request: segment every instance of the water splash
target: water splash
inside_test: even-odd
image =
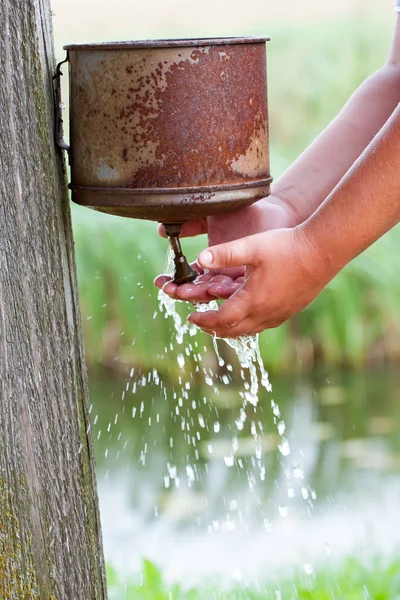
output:
[[[172,318],[173,320],[178,344],[182,345],[185,334],[189,333],[192,336],[196,334],[197,328],[187,320],[183,320],[181,316],[176,309],[176,301],[160,290],[158,296],[160,311],[164,313],[165,318]],[[165,264],[165,274],[172,274],[174,266],[173,257],[174,255],[172,250],[169,246],[167,253]]]
[[[224,338],[225,343],[226,343],[235,350],[241,367],[248,370],[250,378],[250,388],[245,393],[245,400],[254,406],[257,406],[258,402],[259,384],[269,392],[273,391],[269,380],[269,376],[264,366],[261,356],[258,335],[255,336],[242,336],[236,339]],[[258,371],[261,375],[259,380]]]
[[[219,473],[218,477],[236,478],[235,471],[244,471],[250,493],[248,505],[256,508],[265,525],[266,530],[270,528],[274,513],[284,519],[288,517],[297,498],[304,501],[309,509],[316,495],[305,483],[301,456],[296,464],[291,456],[291,449],[287,435],[286,426],[277,403],[271,398],[271,416],[276,428],[276,434],[264,433],[260,417],[265,405],[258,402],[262,394],[272,393],[272,387],[261,356],[259,336],[243,336],[237,339],[212,338],[216,359],[208,351],[196,326],[187,321],[184,310],[188,303],[174,300],[160,290],[158,298],[161,313],[173,323],[173,334],[164,352],[175,351],[178,368],[178,386],[174,387],[172,395],[175,405],[171,412],[171,418],[181,424],[182,438],[187,445],[187,453],[182,462],[173,457],[172,450],[174,445],[171,437],[171,460],[162,476],[165,488],[179,490],[183,492],[213,485],[212,470]],[[282,480],[276,480],[277,500],[271,508],[260,503],[260,493],[270,473],[270,460],[268,456],[271,450],[275,451],[282,468]],[[218,418],[218,406],[220,401],[225,407],[220,395],[236,405],[239,400],[238,414],[229,425]],[[233,366],[227,362],[227,346],[233,350],[237,357],[242,384],[233,388],[232,381],[236,380]],[[190,392],[199,378],[203,380],[204,388],[208,390],[202,398],[194,397]],[[218,310],[219,304],[215,301],[208,304],[194,304],[198,312]],[[165,272],[172,273],[173,261],[171,250],[167,256]],[[203,474],[198,462],[201,454],[207,460]],[[135,380],[142,386],[146,384],[146,378],[135,373]],[[165,399],[171,401],[171,391],[163,388]],[[145,464],[147,447],[141,454],[141,464]],[[207,519],[209,524],[215,517],[210,509]],[[224,529],[223,521],[219,521],[220,530]],[[227,386],[229,393],[225,395],[223,386]],[[207,439],[210,432],[215,435],[211,440]],[[232,437],[228,440],[226,434],[230,431]],[[203,515],[202,526],[207,524]],[[246,435],[245,429],[250,431],[251,436]],[[221,476],[221,467],[226,474]],[[190,413],[191,407],[196,414]],[[233,518],[231,525],[236,526]]]
[[[249,403],[256,411],[259,401],[260,388],[264,389],[269,393],[273,390],[261,356],[259,341],[259,335],[253,336],[244,336],[234,339],[213,337],[213,345],[219,368],[225,368],[228,373],[233,371],[232,365],[226,365],[219,349],[219,343],[226,344],[235,351],[241,370],[241,375],[243,382],[243,391],[239,391],[242,401],[239,416],[234,422],[238,431],[242,431],[247,419],[246,408]],[[159,295],[160,311],[164,313],[166,318],[172,318],[178,343],[182,345],[186,335],[194,336],[198,331],[197,327],[184,320],[177,310],[177,302],[160,290]],[[260,439],[261,423],[251,422],[251,432],[254,442],[253,456],[259,472],[259,476],[262,482],[265,478],[266,468],[263,462],[263,451]],[[279,407],[275,402],[271,400],[271,407],[278,434],[281,440],[278,447],[283,457],[289,456],[290,452],[289,442],[283,437],[285,430],[285,424],[281,418]],[[230,468],[236,464],[241,468],[241,464],[234,458],[239,449],[239,443],[236,436],[232,437],[232,448],[229,453],[225,453],[224,458],[225,465]],[[214,393],[218,396],[219,390],[215,383],[215,373],[203,366],[202,370],[205,384],[213,389]],[[195,307],[198,312],[218,310],[218,304],[215,300],[207,304],[195,303]],[[165,272],[171,274],[173,269],[173,255],[170,248],[166,257]],[[218,378],[225,385],[229,385],[231,380],[226,372]],[[184,368],[185,362],[183,354],[179,354],[177,359],[180,369]],[[249,486],[254,488],[254,477],[252,474],[249,478]],[[195,359],[201,364],[203,358],[198,351]],[[200,417],[199,422],[204,428],[204,418]],[[214,429],[215,433],[219,432],[219,423]],[[212,449],[209,444],[208,452],[212,453]]]

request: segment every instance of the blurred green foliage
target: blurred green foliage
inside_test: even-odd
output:
[[[165,582],[159,569],[149,561],[144,561],[141,575],[140,582],[122,583],[112,566],[107,568],[107,575],[110,600],[202,600],[275,600],[279,598],[287,600],[361,600],[397,600],[400,587],[400,561],[396,560],[390,563],[377,559],[368,567],[353,557],[344,561],[336,568],[321,568],[313,575],[297,572],[290,576],[266,583],[247,587],[240,585],[225,591],[221,590],[220,585],[205,584],[200,588],[187,589],[187,587],[178,585],[169,585]]]
[[[164,269],[167,242],[156,235],[156,224],[106,216],[74,206],[73,217],[87,360],[90,367],[99,362],[111,367],[131,363],[148,368],[168,368],[169,349],[173,333],[171,323],[160,316],[156,291],[152,283],[154,277]],[[400,356],[400,233],[396,228],[345,269],[309,308],[280,328],[266,332],[261,337],[262,354],[266,365],[272,371],[308,370],[321,360],[330,366],[346,365],[359,367],[398,360]],[[271,29],[272,42],[268,46],[272,173],[277,177],[337,113],[359,83],[384,62],[391,37],[386,24],[359,21],[343,23],[335,22],[319,27]],[[184,249],[189,258],[193,259],[206,242],[204,237],[183,241]]]
[[[267,45],[269,97],[269,112],[272,147],[272,160],[273,174],[275,178],[308,145],[337,114],[353,92],[367,77],[384,64],[387,58],[392,37],[392,33],[386,22],[373,21],[360,15],[357,19],[348,21],[336,21],[306,25],[289,24],[283,28],[267,27],[272,40]]]

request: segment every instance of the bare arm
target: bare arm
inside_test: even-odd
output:
[[[328,271],[333,275],[400,221],[400,106],[398,106],[386,124],[338,186],[311,217],[297,229],[303,230],[312,245],[328,267]]]
[[[387,63],[360,86],[334,120],[273,186],[272,193],[277,197],[276,202],[284,202],[295,213],[297,222],[301,222],[308,218],[332,191],[390,117],[400,101],[400,15],[398,15],[393,43]]]
[[[203,267],[218,269],[246,265],[246,275],[237,291],[215,312],[194,313],[190,320],[207,331],[216,333],[221,337],[235,337],[239,335],[256,333],[264,329],[276,326],[308,305],[326,285],[346,264],[372,244],[400,221],[400,105],[335,189],[308,220],[293,229],[278,229],[213,247],[200,254],[199,261]],[[217,297],[221,283],[209,285]]]

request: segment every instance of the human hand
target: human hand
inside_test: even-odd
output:
[[[199,256],[199,263],[203,268],[218,269],[246,266],[245,274],[236,290],[222,305],[219,310],[190,314],[189,320],[208,333],[215,334],[219,337],[238,337],[242,335],[252,335],[269,328],[277,327],[290,317],[307,306],[336,274],[317,251],[301,226],[293,229],[280,229],[254,235],[204,250]],[[209,282],[209,295],[218,295],[218,284]]]
[[[297,226],[297,217],[291,208],[278,198],[272,195],[267,198],[263,199],[244,209],[187,222],[183,225],[181,237],[190,237],[205,233],[208,233],[209,246],[221,244],[250,235],[260,233],[272,229]],[[170,276],[160,275],[155,280],[155,285],[174,299],[196,302],[207,303],[216,298],[227,298],[243,284],[244,267],[228,268],[204,272],[203,268],[196,262],[193,266],[200,276],[192,283],[179,286],[173,283]],[[160,224],[158,232],[165,236],[164,227]],[[213,295],[214,290],[218,292],[218,296]]]

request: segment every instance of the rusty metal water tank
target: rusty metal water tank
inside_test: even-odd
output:
[[[78,44],[66,46],[70,78],[70,154],[72,199],[79,204],[104,212],[121,216],[178,224],[190,219],[238,209],[268,195],[270,182],[266,65],[266,37],[252,38],[217,38]]]

